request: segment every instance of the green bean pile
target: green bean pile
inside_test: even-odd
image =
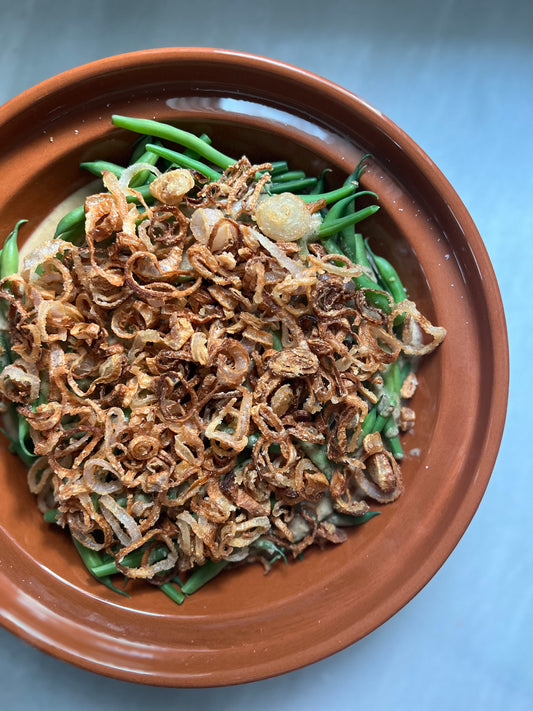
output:
[[[414,427],[414,411],[406,404],[416,390],[415,361],[440,344],[446,332],[420,315],[391,263],[374,253],[355,226],[378,212],[378,195],[359,186],[369,156],[365,156],[338,189],[326,189],[327,171],[315,178],[280,161],[256,166],[218,151],[208,138],[153,120],[113,116],[113,125],[140,135],[128,167],[105,161],[82,162],[81,168],[103,179],[105,189],[62,217],[51,240],[19,274],[18,233],[24,219],[16,225],[0,253],[0,392],[9,447],[29,469],[28,479],[46,521],[68,529],[77,551],[91,575],[118,594],[127,595],[116,579],[145,578],[179,604],[227,567],[259,560],[267,571],[277,561],[297,557],[311,544],[341,543],[345,527],[363,524],[379,513],[368,505],[393,502],[403,491],[399,463],[404,455],[399,434]],[[142,344],[130,358],[130,312],[136,308],[146,322]],[[87,359],[102,357],[96,380],[76,374],[76,343]],[[125,378],[134,372],[144,386],[128,396]],[[59,495],[63,485],[76,493],[81,505]],[[128,284],[129,296],[117,297],[116,284]],[[164,485],[155,463],[169,467]],[[98,297],[89,307],[87,293],[94,287]],[[176,336],[185,329],[191,331],[178,347]],[[91,392],[98,393],[91,410],[85,404]],[[318,393],[325,388],[333,392],[331,403]],[[54,330],[50,334],[43,314],[45,306]],[[153,433],[145,424],[155,417]],[[149,364],[140,374],[137,362]]]

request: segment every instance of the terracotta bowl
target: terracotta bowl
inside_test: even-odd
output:
[[[105,59],[65,72],[21,94],[0,109],[0,233],[3,239],[21,217],[31,221],[21,232],[26,236],[57,204],[92,178],[79,170],[79,162],[96,158],[120,161],[129,153],[133,136],[111,126],[111,114],[153,117],[209,134],[214,145],[235,156],[246,154],[257,161],[283,159],[314,174],[329,166],[331,186],[345,178],[365,152],[374,155],[363,184],[379,194],[382,209],[364,226],[376,249],[396,263],[412,297],[431,320],[449,330],[444,345],[422,363],[420,387],[415,397],[417,428],[404,444],[407,453],[419,449],[419,456],[408,455],[403,466],[406,493],[368,524],[352,531],[346,544],[307,553],[302,561],[276,568],[266,577],[258,564],[221,576],[179,607],[149,586],[138,586],[130,599],[119,597],[89,577],[66,535],[44,523],[26,486],[24,468],[1,440],[0,481],[3,501],[0,529],[0,618],[7,629],[52,655],[98,673],[132,681],[176,687],[204,687],[246,682],[283,673],[322,659],[361,639],[399,610],[429,581],[451,552],[473,517],[491,475],[503,430],[508,388],[508,353],[503,309],[493,270],[479,234],[458,196],[425,153],[388,118],[351,93],[309,72],[269,59],[216,49],[174,48],[138,52]]]

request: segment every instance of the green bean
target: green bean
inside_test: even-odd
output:
[[[153,181],[155,179],[156,175],[148,169],[139,172],[133,176],[129,183],[129,187],[134,188],[134,189]],[[155,166],[160,158],[152,152],[154,151],[145,150],[145,152],[138,158],[137,163],[145,163],[149,165]],[[150,145],[160,145],[159,142],[154,142]]]
[[[182,592],[186,595],[192,594],[215,577],[228,565],[228,561],[224,560],[218,561],[214,561],[208,560],[200,567],[195,570],[181,587]]]
[[[327,173],[331,172],[331,169],[327,168],[322,171],[322,172],[317,181],[316,185],[309,191],[311,195],[316,195],[325,193],[325,189],[326,177]]]
[[[334,463],[328,459],[326,446],[312,443],[302,440],[298,440],[301,447],[307,456],[312,462],[326,477],[330,481],[336,467]]]
[[[274,161],[270,163],[272,167],[271,169],[267,171],[272,176],[276,176],[284,173],[288,171],[288,165],[286,161]]]
[[[393,438],[398,436],[399,428],[394,414],[391,414],[387,419],[382,431],[385,438],[389,440]]]
[[[21,225],[28,221],[24,219],[17,222],[13,230],[6,239],[0,256],[0,279],[2,279],[18,272],[19,262],[19,254],[17,241],[18,237],[18,232]]]
[[[178,590],[171,582],[167,582],[159,586],[159,590],[166,594],[171,600],[180,605],[185,601],[185,595]]]
[[[80,205],[70,211],[59,220],[54,236],[55,239],[61,234],[70,232],[74,228],[84,223],[85,215],[84,205]]]
[[[352,194],[335,202],[334,202],[327,212],[322,222],[322,226],[330,224],[333,220],[337,219],[343,215],[346,209],[350,203],[354,204],[354,200],[355,194]]]
[[[288,165],[286,161],[274,161],[269,164],[273,167],[269,170],[261,170],[256,173],[256,178],[259,178],[267,172],[271,177],[276,176],[280,176],[288,171]]]
[[[359,171],[359,163],[354,170],[347,177],[344,181],[343,186],[344,187],[353,185],[356,189],[359,184],[360,175],[363,171]]]
[[[72,235],[74,229],[83,229],[85,217],[85,212],[84,205],[80,205],[69,212],[60,220],[54,234],[54,238],[62,237],[63,234],[68,235]],[[149,201],[153,200],[150,190],[150,185],[142,185],[135,189],[141,196],[144,200]],[[139,203],[139,198],[135,195],[127,195],[125,200],[129,203]]]
[[[388,366],[384,374],[384,381],[386,386],[389,391],[394,393],[398,401],[400,400],[400,393],[403,381],[402,378],[402,372],[400,367],[400,363],[396,360]]]
[[[25,452],[20,445],[20,421],[21,417],[18,412],[14,403],[10,402],[7,406],[4,416],[4,421],[6,429],[0,429],[10,441],[9,447],[9,451],[17,455],[27,467],[31,466],[35,460],[35,455],[27,456]],[[7,335],[4,331],[0,331],[0,373],[8,366],[13,361],[11,349]],[[2,301],[2,306],[7,302]]]
[[[145,154],[146,150],[146,144],[153,141],[153,136],[140,136],[135,143],[133,152],[131,156],[130,163],[135,163],[139,162],[140,158]]]
[[[370,268],[371,266],[367,256],[362,237],[362,235],[355,233],[354,226],[355,223],[351,223],[341,229],[341,244],[351,261],[365,267]],[[341,216],[343,210],[349,213],[353,213],[355,209],[355,198],[362,195],[372,195],[377,201],[378,197],[377,194],[371,191],[361,191],[335,203],[329,211],[327,221]],[[345,181],[345,185],[358,183],[360,175],[359,164],[349,178]]]
[[[342,256],[348,256],[338,243],[337,239],[332,236],[329,236],[321,239],[321,243],[324,248],[328,254],[338,254]],[[338,266],[346,266],[345,262],[338,260],[334,260],[334,263]],[[355,277],[354,280],[355,283]]]
[[[37,457],[34,452],[29,449],[26,443],[29,438],[30,442],[31,442],[29,422],[21,415],[17,413],[18,415],[18,429],[19,445],[20,449],[25,456],[28,462],[30,460],[33,462]]]
[[[253,542],[253,547],[261,550],[272,555],[274,555],[275,559],[279,558],[283,559],[286,565],[288,565],[288,562],[283,548],[282,548],[277,545],[272,541],[268,539],[262,537]]]
[[[403,458],[404,454],[402,446],[400,440],[398,436],[392,437],[386,437],[386,441],[389,447],[389,449],[394,458],[398,460]]]
[[[12,362],[12,357],[10,345],[6,336],[6,332],[1,330],[0,331],[0,372]]]
[[[383,377],[383,386],[384,396],[380,402],[380,412],[388,415],[400,405],[401,397],[401,384],[399,364],[396,360],[388,366],[384,372]],[[386,435],[387,433],[387,428],[383,428]]]
[[[246,446],[247,449],[253,449],[253,448],[261,436],[261,432],[257,431],[252,433],[248,436],[248,440]],[[272,454],[279,454],[281,450],[279,444],[274,443],[270,445],[269,450],[272,450]]]
[[[354,236],[356,260],[358,264],[372,271],[372,266],[365,248],[363,237],[361,233],[356,233]]]
[[[354,282],[357,289],[365,290],[365,295],[368,303],[373,306],[380,309],[387,314],[391,311],[391,303],[386,294],[379,290],[379,285],[364,273],[358,277],[354,277]]]
[[[402,373],[398,361],[389,365],[384,374],[384,389],[385,397],[383,401],[387,410],[390,406],[395,410],[400,405],[401,399]],[[404,454],[398,435],[398,424],[396,419],[397,413],[394,412],[387,417],[382,414],[378,417],[385,418],[382,428],[382,431],[389,449],[394,457],[397,459],[403,458]]]
[[[350,224],[342,228],[341,233],[340,242],[343,249],[352,262],[360,265],[371,271],[372,267],[367,255],[362,235],[355,232],[354,224]],[[351,199],[347,198],[346,209],[353,213],[355,202],[354,198],[361,193],[356,193]],[[330,209],[332,210],[340,203],[337,203]],[[375,195],[374,192],[369,194]]]
[[[193,158],[197,160],[200,158],[199,154],[194,149],[187,148],[182,152],[188,157]],[[207,134],[203,133],[198,137],[204,142],[209,145],[212,143],[210,138]],[[155,143],[155,141],[150,141],[150,143]]]
[[[125,168],[114,163],[102,160],[96,160],[98,161],[82,162],[79,167],[87,171],[100,178],[105,171],[110,172],[118,178],[120,178]]]
[[[117,567],[115,560],[110,560],[95,567],[93,574],[97,577],[112,575],[120,572]],[[141,564],[145,549],[141,549],[133,552],[124,557],[121,564],[125,567],[129,568],[133,568],[137,567]],[[153,554],[153,561],[157,561],[161,560],[165,557],[166,549],[163,547],[159,547]]]
[[[286,182],[277,183],[273,182],[267,186],[267,191],[273,195],[287,192],[291,192],[295,194],[313,187],[317,183],[317,178],[312,177],[308,178],[303,178]],[[304,199],[310,197],[307,195],[299,195]]]
[[[375,214],[380,208],[376,205],[370,205],[353,213],[337,219],[335,219],[325,225],[323,224],[319,227],[318,234],[319,239],[323,237],[330,236],[342,231],[346,226],[353,225]]]
[[[356,236],[354,228],[354,225],[349,225],[342,230],[339,239],[341,248],[348,258],[355,264],[359,264],[356,245]]]
[[[84,546],[72,535],[72,540],[79,554],[89,573],[100,582],[113,591],[123,596],[130,597],[125,591],[121,590],[114,586],[109,576],[99,577],[94,575],[94,570],[103,562],[99,553]]]
[[[402,373],[399,362],[395,361],[391,366],[392,374],[392,378],[391,383],[398,397],[399,402],[401,398],[401,389],[403,382]]]
[[[284,183],[309,178],[304,171],[299,170],[287,171],[277,176],[273,176],[276,178],[273,182],[278,183]],[[314,183],[313,186],[318,182],[318,178],[313,178]]]
[[[375,423],[371,431],[372,432],[383,433],[386,441],[392,454],[396,459],[400,459],[404,456],[402,447],[398,436],[397,435],[390,437],[386,436],[385,431],[392,421],[393,424],[395,419],[391,416],[385,416],[380,414],[375,418]]]
[[[356,235],[352,226],[379,210],[379,206],[372,205],[357,211],[353,209],[355,198],[361,195],[376,195],[368,191],[355,192],[366,155],[342,187],[332,191],[324,191],[325,170],[319,178],[310,178],[301,170],[289,171],[286,161],[279,161],[269,172],[274,178],[267,190],[273,194],[288,191],[309,190],[302,198],[308,203],[322,199],[331,206],[319,230],[318,237],[331,254],[346,255],[354,262],[370,268],[371,263],[367,256],[361,235]],[[236,163],[234,159],[211,147],[209,138],[204,135],[199,137],[170,125],[147,119],[137,119],[114,115],[112,121],[115,126],[145,135],[134,152],[135,162],[147,162],[155,166],[159,157],[173,164],[199,171],[209,179],[220,180],[221,172],[213,168],[211,163],[224,170]],[[179,604],[215,577],[228,565],[228,561],[209,561],[195,570],[183,584],[175,577],[181,591],[171,581],[159,586],[162,592]],[[112,585],[111,576],[119,572],[113,559],[104,560],[99,553],[83,546],[73,536],[73,541],[90,574],[121,595],[128,594]],[[299,440],[301,448],[318,469],[330,480],[338,466],[328,458],[327,446]],[[80,234],[85,218],[83,205],[62,217],[55,234],[67,239]],[[393,432],[386,427],[394,424],[393,416],[381,414],[376,404],[368,413],[361,427],[361,435],[375,431]],[[378,293],[378,286],[366,273],[355,281],[357,287],[365,290],[369,303],[377,302],[390,311],[390,303],[385,295]],[[81,167],[98,176],[107,169],[119,178],[125,170],[120,165],[104,161],[82,162]],[[359,516],[350,516],[334,513],[327,520],[339,526],[358,525],[364,523],[380,512],[372,511]],[[261,538],[254,542],[255,547],[276,559],[281,556],[287,564],[285,551],[270,540]],[[29,444],[29,423],[24,419],[18,422],[19,446],[26,458],[33,456]],[[400,374],[391,367],[384,375],[384,388],[389,395],[397,393]],[[132,178],[132,187],[140,183],[140,192],[150,198],[149,186],[143,184],[148,178],[151,171],[143,171]],[[123,566],[134,568],[142,563],[143,550],[125,556]],[[0,276],[5,276],[3,264],[9,264],[11,246],[7,249],[9,237],[0,256]],[[158,144],[156,138],[184,145],[184,152],[180,153]],[[384,268],[390,283],[391,273],[380,259],[372,255],[373,261],[381,276]],[[280,332],[273,331],[273,348],[280,351],[283,347]],[[59,514],[58,509],[50,509],[43,514],[46,521],[54,522]],[[247,448],[253,447],[262,434],[256,431],[248,437]],[[398,451],[399,439],[391,435],[388,440],[392,450]],[[153,553],[157,560],[164,558],[165,549]],[[338,244],[333,236],[341,232],[342,245]],[[395,284],[387,283],[395,300]],[[128,202],[138,202],[134,196],[128,196]],[[16,231],[23,220],[15,228],[15,248],[16,244]],[[208,161],[210,165],[204,164],[201,159]],[[343,214],[349,208],[349,214]]]
[[[10,434],[7,430],[0,430],[10,439],[10,443],[8,447],[9,451],[14,454],[24,463],[27,468],[31,467],[35,460],[35,456],[28,457],[25,453],[21,448],[18,440],[13,440]],[[9,416],[11,420],[16,422],[17,418],[17,413],[14,407]]]
[[[390,312],[391,308],[389,300],[387,296],[379,291],[379,286],[367,275],[363,273],[358,277],[354,277],[355,288],[364,290],[368,303],[386,313]],[[327,237],[321,240],[322,245],[329,254],[345,254],[333,237]],[[337,264],[341,266],[344,264],[337,260]]]
[[[300,196],[304,202],[309,203],[315,202],[323,199],[328,205],[356,192],[356,187],[355,183],[350,185],[344,185],[341,187],[327,192],[319,193],[313,193],[306,195],[302,195]]]
[[[412,369],[411,363],[406,359],[399,363],[398,367],[400,374],[400,379],[401,387]]]
[[[215,181],[220,179],[221,173],[199,161],[186,155],[155,144],[148,144],[147,148],[158,156],[166,159],[180,167],[198,171],[210,179]]]
[[[326,520],[331,523],[337,526],[352,526],[364,524],[374,517],[379,515],[380,511],[368,511],[368,512],[358,515],[341,514],[336,512],[328,516]]]
[[[77,244],[85,235],[84,222],[82,222],[74,226],[60,235],[61,239],[66,242],[69,242],[73,244]]]
[[[92,492],[90,495],[91,502],[95,513],[98,513],[99,509],[99,499],[100,497],[98,493]]]
[[[337,254],[342,255],[344,254],[337,242],[333,237],[327,237],[321,241],[322,245],[326,250],[328,254]],[[340,263],[338,263],[344,265],[344,262]]]
[[[331,255],[337,255],[345,256],[343,251],[338,244],[335,238],[331,237],[325,237],[321,242],[327,253]],[[333,260],[336,266],[345,267],[346,263],[340,260]]]
[[[167,124],[153,120],[147,119],[132,118],[118,115],[112,115],[112,121],[113,125],[138,133],[152,136],[175,143],[182,145],[186,148],[196,151],[202,158],[206,159],[225,170],[236,162],[234,159],[213,148],[202,140],[197,136],[189,132]]]
[[[395,269],[385,258],[373,254],[373,258],[380,276],[383,282],[388,288],[396,303],[398,303],[406,299],[407,297],[406,291]]]
[[[366,167],[365,163],[367,159],[372,158],[372,154],[367,153],[361,158],[357,165],[352,174],[352,178],[355,182],[359,182],[362,175]]]
[[[55,523],[59,514],[59,510],[55,508],[47,510],[44,513],[43,517],[46,523]]]
[[[360,432],[359,437],[359,441],[362,442],[365,436],[375,431],[375,426],[376,420],[378,413],[376,404],[370,410],[363,421]]]

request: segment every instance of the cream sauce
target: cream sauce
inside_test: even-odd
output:
[[[101,180],[97,179],[72,194],[53,209],[35,229],[26,241],[20,248],[19,253],[19,272],[21,269],[25,260],[33,251],[53,238],[57,225],[61,218],[73,209],[84,203],[86,196],[100,191],[101,187]]]

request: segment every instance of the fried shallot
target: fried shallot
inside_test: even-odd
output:
[[[371,505],[393,502],[404,490],[399,464],[383,444],[381,436],[363,426],[373,407],[382,418],[396,416],[396,431],[413,427],[415,411],[385,397],[384,385],[392,363],[431,352],[443,339],[444,329],[433,326],[409,300],[395,305],[388,314],[367,302],[364,292],[353,287],[363,269],[344,255],[328,255],[314,236],[319,219],[317,210],[292,194],[269,198],[264,192],[268,165],[255,166],[244,158],[214,182],[199,181],[197,172],[183,169],[157,175],[150,190],[155,202],[127,200],[135,191],[109,173],[104,173],[105,192],[88,197],[85,203],[85,236],[78,245],[56,238],[27,259],[20,273],[0,282],[0,294],[9,305],[7,317],[13,360],[0,374],[0,396],[27,419],[36,459],[27,476],[42,511],[57,510],[56,522],[87,548],[107,554],[125,576],[159,584],[211,561],[260,561],[269,568],[274,550],[297,557],[308,546],[342,542],[347,535],[333,522],[343,516],[363,516]],[[413,374],[404,382],[402,397],[413,396],[417,378]],[[404,334],[419,333],[419,343],[397,331],[397,317],[405,321]],[[135,567],[127,562],[136,551],[142,555]],[[295,241],[304,238],[307,249],[301,251]]]

